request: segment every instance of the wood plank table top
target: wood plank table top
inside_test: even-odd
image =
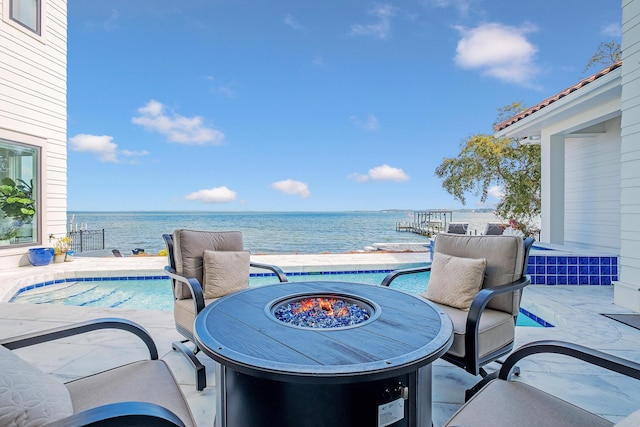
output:
[[[225,366],[246,374],[267,378],[291,381],[302,381],[306,378],[323,379],[327,382],[339,382],[352,376],[371,379],[413,371],[435,360],[447,351],[453,341],[453,330],[450,318],[436,306],[425,299],[386,287],[354,283],[314,281],[310,282],[294,282],[250,288],[222,298],[206,307],[197,317],[195,323],[195,336],[200,348],[213,359]],[[301,328],[288,325],[273,317],[270,310],[273,303],[287,297],[310,293],[354,297],[373,302],[377,306],[376,318],[353,327],[332,329]]]

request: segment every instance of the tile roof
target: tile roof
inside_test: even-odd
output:
[[[622,61],[619,61],[604,69],[590,76],[554,95],[516,115],[507,120],[497,124],[493,127],[495,131],[500,131],[551,104],[594,81],[608,74],[622,65]]]

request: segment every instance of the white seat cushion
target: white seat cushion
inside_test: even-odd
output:
[[[35,427],[73,415],[73,408],[70,395],[63,383],[54,377],[44,373],[20,358],[10,350],[0,345],[0,426],[24,426]]]

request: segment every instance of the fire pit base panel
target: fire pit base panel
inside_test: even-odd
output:
[[[217,371],[217,384],[224,384],[225,396],[218,396],[216,422],[216,426],[289,427],[323,427],[390,426],[394,427],[431,426],[431,364],[410,373],[372,381],[353,382],[345,384],[321,384],[277,381],[246,375],[225,367],[219,367]]]

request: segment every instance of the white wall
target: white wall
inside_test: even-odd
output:
[[[640,0],[622,0],[623,37],[622,46],[623,59],[622,76],[622,132],[621,155],[621,234],[620,281],[615,284],[614,302],[618,305],[640,312]]]
[[[42,147],[42,170],[40,174],[41,196],[39,201],[42,209],[40,232],[41,244],[50,246],[47,236],[52,233],[58,235],[64,234],[66,229],[66,180],[67,174],[66,133],[67,109],[66,90],[67,68],[67,0],[42,0],[42,35],[38,36],[10,20],[8,14],[9,0],[0,0],[0,97],[0,138],[36,145]],[[0,251],[0,269],[28,264],[25,248],[17,249],[4,249]]]
[[[619,253],[620,243],[620,116],[605,122],[606,133],[591,135],[585,138],[569,137],[565,138],[565,207],[564,242],[566,246],[583,247],[608,252]]]

